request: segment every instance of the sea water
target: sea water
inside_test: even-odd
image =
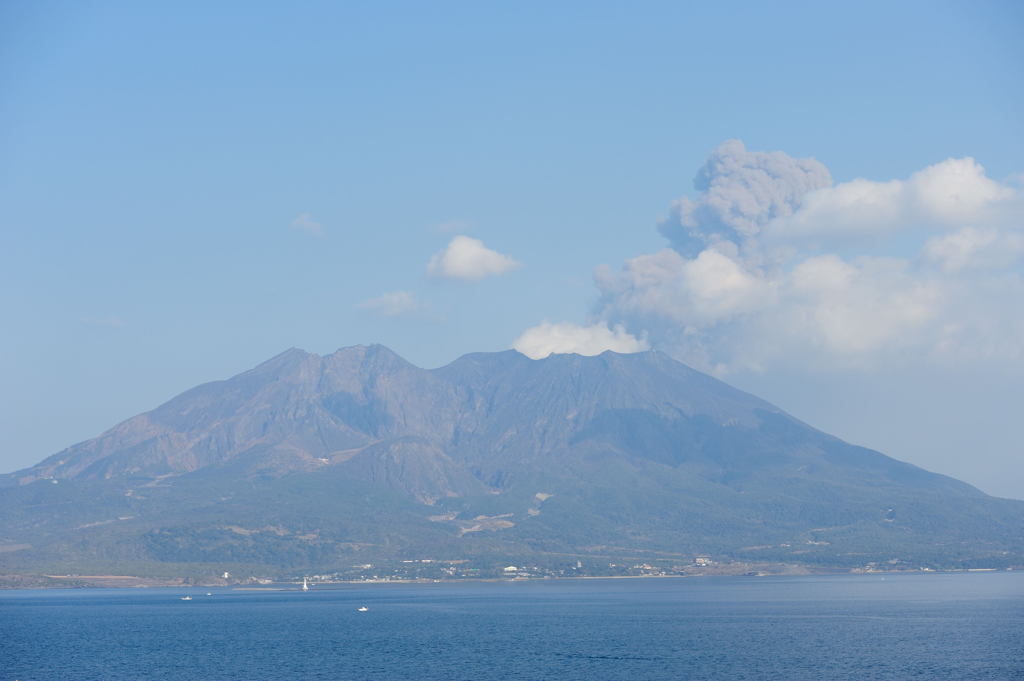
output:
[[[694,679],[749,680],[882,680],[1019,681],[1024,679],[1024,573],[1000,572],[784,577],[671,578],[314,586],[310,591],[201,589],[31,590],[0,592],[0,681],[48,681],[336,679],[660,681]]]

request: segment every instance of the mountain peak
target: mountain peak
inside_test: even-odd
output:
[[[380,344],[361,345],[343,347],[325,357],[325,362],[336,370],[365,372],[370,371],[387,371],[405,369],[419,369],[389,348]]]
[[[244,373],[276,373],[293,368],[312,357],[318,357],[318,356],[296,347],[292,347],[280,353],[261,363],[252,369]]]

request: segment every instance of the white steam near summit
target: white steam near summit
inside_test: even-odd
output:
[[[638,338],[630,334],[619,324],[610,329],[605,323],[597,323],[587,326],[583,326],[570,323],[551,323],[545,321],[539,325],[528,329],[513,343],[512,348],[533,359],[541,359],[553,354],[561,354],[574,353],[586,356],[594,356],[609,350],[620,353],[627,354],[648,350],[649,346],[644,338]]]

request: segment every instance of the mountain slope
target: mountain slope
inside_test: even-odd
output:
[[[449,559],[488,556],[708,554],[735,560],[795,561],[848,566],[891,560],[935,565],[1019,562],[1024,554],[1024,502],[990,498],[969,485],[849,444],[815,430],[765,402],[656,353],[553,356],[535,361],[515,352],[469,354],[438,370],[420,370],[382,346],[355,346],[323,357],[293,349],[231,379],[202,385],[21,472],[0,477],[0,569],[21,570],[41,566],[204,563],[327,568],[350,561],[429,554]]]

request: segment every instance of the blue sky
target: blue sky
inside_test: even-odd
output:
[[[792,3],[217,3],[40,2],[6,2],[0,9],[0,286],[5,333],[0,334],[0,471],[21,468],[199,383],[235,374],[292,345],[323,354],[352,344],[381,342],[420,366],[440,366],[467,352],[506,349],[531,328],[613,329],[755,392],[824,430],[1003,495],[1024,498],[1024,453],[1009,424],[1019,418],[1024,362],[1015,333],[1024,327],[1020,290],[1020,173],[1024,172],[1023,8],[1017,2]],[[708,207],[714,197],[694,187],[693,178],[710,156],[756,166],[775,150],[792,159],[814,158],[826,171],[811,211],[802,194],[780,204],[794,216],[754,216],[762,234],[726,253],[703,222],[699,247],[683,257],[663,234],[680,198]],[[658,255],[672,274],[658,293],[660,307],[637,308],[636,277]],[[890,212],[880,216],[844,200],[859,189]],[[943,196],[965,191],[972,210],[939,211]],[[827,294],[840,274],[856,294]],[[744,152],[716,153],[731,139],[742,140]],[[781,169],[772,187],[783,190],[791,178]],[[468,251],[445,251],[460,236]],[[742,286],[721,294],[722,280]]]

